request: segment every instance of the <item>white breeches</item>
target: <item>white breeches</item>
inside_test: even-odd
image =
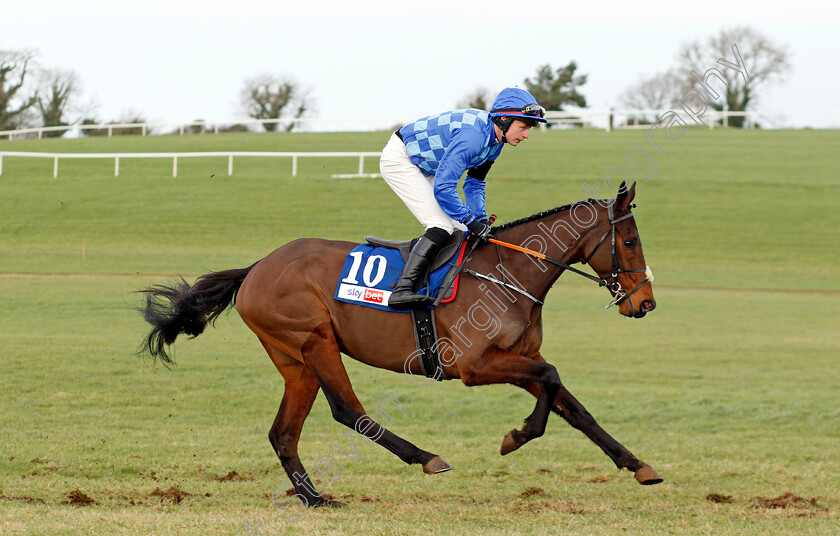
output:
[[[415,165],[410,160],[404,143],[396,134],[392,134],[391,138],[383,150],[380,161],[380,171],[384,180],[400,198],[415,217],[426,229],[433,227],[441,228],[451,234],[455,229],[466,230],[465,226],[449,217],[440,207],[434,195],[434,177],[425,174]]]

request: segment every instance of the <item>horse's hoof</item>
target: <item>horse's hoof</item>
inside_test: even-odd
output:
[[[424,473],[429,474],[435,474],[444,472],[452,470],[452,466],[451,466],[446,462],[438,456],[434,456],[433,458],[423,465],[423,469]]]
[[[500,451],[502,456],[506,455],[518,449],[523,444],[515,439],[514,434],[517,430],[512,430],[504,437]]]
[[[635,471],[635,478],[641,485],[651,485],[661,483],[664,479],[658,472],[644,462],[641,468]]]
[[[314,508],[339,508],[343,507],[347,505],[346,503],[334,500],[328,499],[324,499],[311,505]]]

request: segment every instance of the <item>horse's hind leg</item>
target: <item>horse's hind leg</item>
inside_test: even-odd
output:
[[[342,506],[340,502],[327,500],[322,497],[320,491],[316,490],[302,464],[298,454],[298,443],[304,422],[310,411],[319,390],[319,385],[314,375],[306,366],[283,353],[275,348],[265,345],[266,349],[285,380],[284,393],[277,415],[269,432],[269,440],[281,463],[292,483],[298,496],[303,498],[306,507],[313,506]]]
[[[354,392],[345,368],[341,360],[338,344],[335,339],[331,324],[327,321],[319,324],[307,339],[301,349],[304,361],[313,372],[328,401],[335,420],[387,449],[408,464],[421,464],[427,475],[451,470],[451,466],[436,455],[420,449],[411,443],[392,433],[366,414],[364,409]]]

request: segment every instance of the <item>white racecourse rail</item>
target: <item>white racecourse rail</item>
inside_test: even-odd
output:
[[[3,172],[3,157],[50,158],[54,160],[53,177],[58,178],[59,159],[115,159],[115,177],[119,177],[119,169],[120,159],[133,158],[173,158],[173,177],[177,177],[178,165],[178,158],[211,158],[226,157],[228,161],[228,177],[233,175],[233,157],[284,157],[292,159],[292,177],[297,176],[297,170],[298,158],[307,157],[330,157],[359,158],[358,174],[333,175],[336,178],[372,177],[378,174],[364,174],[364,157],[379,157],[381,152],[193,152],[171,153],[52,153],[30,152],[0,152],[0,176]]]

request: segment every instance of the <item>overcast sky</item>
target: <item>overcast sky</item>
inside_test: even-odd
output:
[[[240,0],[236,1],[146,0],[139,2],[92,0],[6,0],[0,12],[0,50],[36,49],[41,66],[75,71],[83,84],[84,100],[96,102],[96,117],[112,121],[131,109],[152,121],[177,122],[203,119],[220,121],[244,117],[237,103],[244,80],[261,72],[291,76],[312,91],[320,118],[379,117],[404,121],[450,108],[480,85],[492,91],[520,83],[544,63],[559,67],[574,59],[590,81],[581,89],[592,109],[620,106],[620,95],[641,79],[676,65],[675,55],[682,43],[711,36],[724,28],[747,24],[788,49],[793,70],[786,82],[761,91],[757,109],[833,109],[838,113],[788,118],[788,125],[840,126],[840,29],[840,7],[830,2],[803,0],[776,7],[763,3],[718,0],[635,2],[564,2],[556,0],[531,2],[385,1],[362,0],[337,2]]]

